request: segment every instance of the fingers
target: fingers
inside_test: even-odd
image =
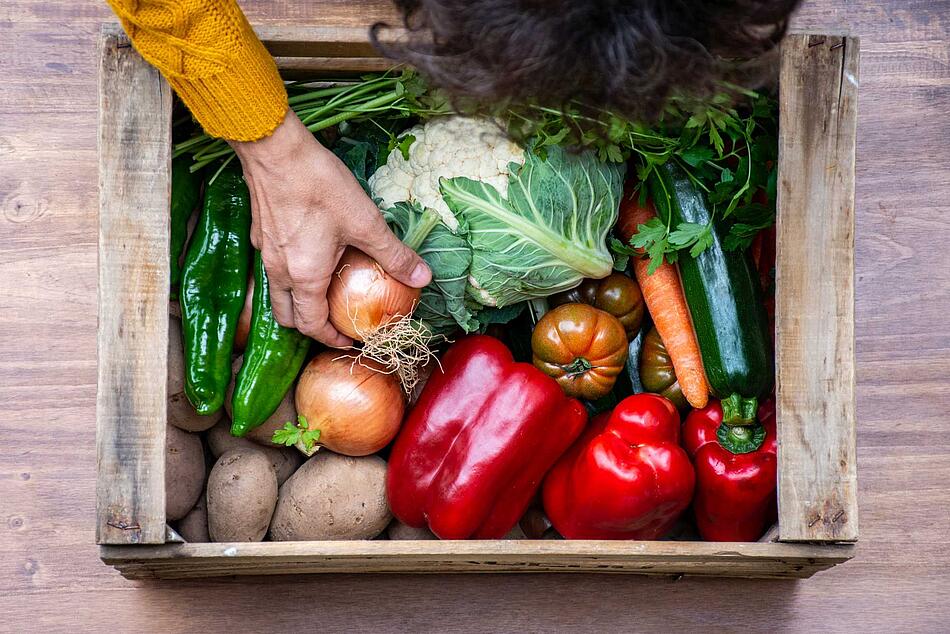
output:
[[[352,244],[377,261],[387,273],[406,285],[417,288],[425,287],[431,280],[431,270],[422,258],[398,239],[388,227],[374,206],[374,212],[379,222],[373,221],[370,226],[354,232],[350,240]]]
[[[302,333],[331,347],[344,347],[352,345],[352,341],[338,332],[328,320],[328,305],[325,299],[330,276],[321,274],[323,268],[332,269],[339,257],[328,258],[328,262],[305,262],[303,258],[290,256],[291,266],[284,259],[288,254],[282,251],[263,254],[265,268],[267,272],[273,313],[276,319],[282,326],[295,328]]]
[[[273,314],[280,325],[290,328],[296,328],[296,322],[292,295],[289,287],[285,288],[273,284],[269,287]]]
[[[291,293],[293,300],[293,312],[296,328],[301,332],[331,347],[344,347],[352,345],[352,340],[339,333],[328,320],[329,311],[326,296],[327,284],[311,284],[301,283],[295,285]]]

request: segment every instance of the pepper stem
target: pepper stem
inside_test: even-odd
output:
[[[728,398],[721,400],[721,405],[723,413],[723,424],[733,426],[753,425],[757,422],[756,417],[758,406],[758,402],[756,397],[743,397],[736,393],[732,393]]]
[[[719,426],[717,433],[717,439],[722,447],[734,454],[745,454],[757,451],[763,445],[766,434],[765,428],[760,423],[753,426],[730,426],[724,423]]]
[[[430,208],[426,208],[417,222],[410,227],[402,239],[403,243],[414,251],[418,251],[424,241],[438,223],[440,219],[438,213]]]

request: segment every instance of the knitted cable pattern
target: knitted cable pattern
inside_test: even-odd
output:
[[[283,119],[287,109],[287,94],[273,59],[256,36],[235,0],[108,0],[137,51],[161,72],[207,133],[213,136],[236,141],[253,141],[271,134]]]

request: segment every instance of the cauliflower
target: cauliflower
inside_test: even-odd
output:
[[[457,116],[437,118],[409,129],[405,134],[415,136],[415,141],[410,145],[407,161],[399,151],[393,151],[389,156],[386,164],[378,168],[368,182],[374,197],[381,200],[382,209],[390,208],[400,201],[412,202],[435,210],[449,229],[455,231],[459,224],[440,194],[440,179],[463,176],[492,185],[503,197],[507,196],[510,163],[523,164],[525,159],[523,149],[507,137],[503,130],[490,120]]]
[[[606,164],[592,151],[576,152],[556,144],[544,144],[544,152],[535,152],[530,140],[523,149],[491,120],[457,116],[432,119],[403,133],[415,137],[405,157],[401,151],[391,151],[386,162],[368,180],[369,188],[391,225],[397,225],[402,233],[409,232],[429,208],[440,216],[439,231],[433,231],[419,251],[433,271],[433,283],[423,291],[417,315],[431,326],[440,319],[451,320],[468,332],[478,327],[484,307],[502,308],[530,299],[544,297],[575,286],[585,277],[602,278],[609,274],[614,263],[605,241],[617,217],[624,173],[623,164]]]

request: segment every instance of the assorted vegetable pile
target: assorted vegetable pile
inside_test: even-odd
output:
[[[398,237],[430,264],[434,280],[420,292],[392,279],[372,258],[351,247],[344,253],[328,291],[331,323],[358,343],[350,350],[328,350],[273,318],[266,269],[250,243],[250,206],[246,185],[226,143],[198,134],[177,141],[173,162],[171,259],[173,308],[169,327],[167,517],[187,541],[366,539],[490,539],[505,538],[758,540],[775,521],[776,461],[771,326],[777,114],[772,98],[739,90],[703,105],[672,100],[661,120],[648,126],[569,103],[561,111],[530,106],[458,113],[414,74],[406,72],[335,84],[292,84],[290,104],[313,133],[346,163]],[[216,460],[206,478],[205,447]]]

